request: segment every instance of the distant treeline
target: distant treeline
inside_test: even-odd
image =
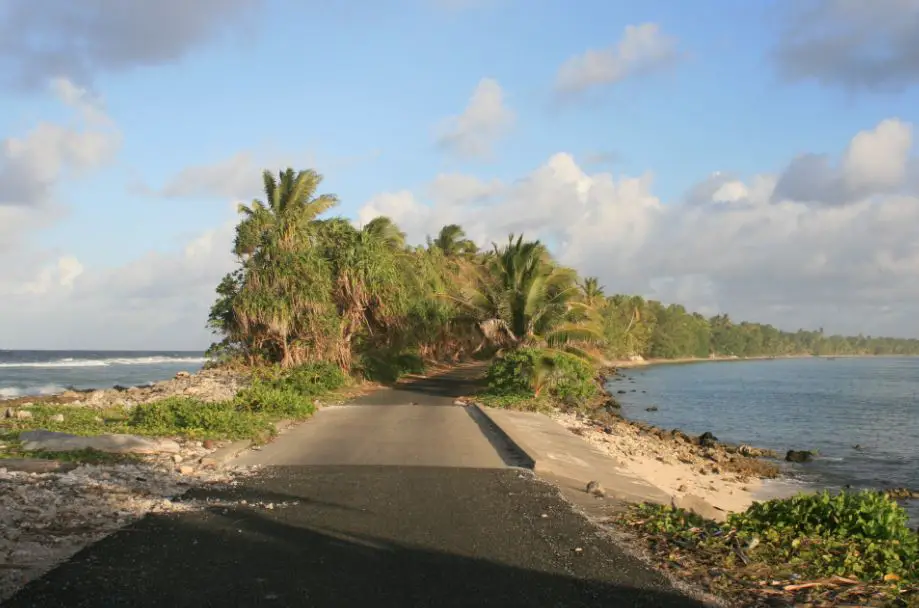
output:
[[[795,332],[782,331],[770,325],[748,322],[733,322],[727,314],[707,318],[697,313],[688,312],[683,306],[676,304],[666,306],[658,301],[647,301],[637,296],[615,295],[604,299],[603,311],[607,348],[612,358],[625,358],[635,354],[650,358],[675,358],[721,356],[753,357],[807,354],[822,355],[919,355],[919,340],[884,337],[825,335],[822,329],[815,331],[799,330]]]

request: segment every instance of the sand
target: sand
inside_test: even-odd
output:
[[[756,500],[764,500],[771,497],[771,483],[765,484],[762,478],[728,470],[727,460],[737,458],[720,449],[710,449],[659,437],[643,431],[635,424],[622,420],[599,426],[576,414],[557,412],[552,417],[560,424],[614,459],[622,472],[647,482],[671,496],[675,505],[694,510],[704,516],[722,520],[730,513],[744,511]]]

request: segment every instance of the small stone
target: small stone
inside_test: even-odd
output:
[[[548,518],[548,514],[544,513],[542,513],[540,517],[546,519],[544,518]]]
[[[175,378],[177,379],[188,378],[191,376],[190,372],[186,371],[180,371],[176,373]]]
[[[193,467],[189,465],[181,465],[178,470],[180,474],[185,475],[191,475],[194,471],[194,467]]]
[[[466,402],[460,399],[456,399],[455,401],[454,399],[453,405],[458,406],[465,406],[466,404]]]
[[[65,421],[65,419],[64,415],[59,413],[54,415],[50,417],[50,421],[55,422],[61,423]]]
[[[32,419],[33,415],[31,411],[25,410],[18,410],[16,413],[16,418],[21,420],[24,419]]]
[[[678,492],[686,492],[688,489],[686,485],[687,484],[681,484],[677,489]]]
[[[183,461],[183,457],[179,454],[173,454],[172,457],[173,462],[177,464],[182,462]]]
[[[584,550],[580,547],[576,547],[574,550],[575,553],[582,553],[583,551]]]
[[[606,495],[605,490],[602,485],[599,481],[593,480],[588,483],[586,487],[586,492],[593,495],[598,497],[602,497]]]
[[[206,440],[202,442],[202,447],[209,450],[214,449],[216,443],[212,440]]]

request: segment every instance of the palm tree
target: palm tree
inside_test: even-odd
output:
[[[578,300],[576,273],[571,269],[559,266],[552,261],[548,251],[539,241],[524,241],[522,235],[516,239],[512,234],[503,249],[493,244],[493,254],[483,261],[477,282],[465,289],[456,299],[475,323],[487,341],[502,347],[546,346],[584,353],[576,344],[600,340],[600,328],[586,306]]]
[[[312,170],[295,172],[289,168],[275,176],[267,169],[263,174],[265,201],[254,199],[250,205],[239,204],[239,211],[243,217],[235,232],[234,251],[242,260],[244,273],[232,306],[235,324],[241,332],[250,336],[256,349],[261,350],[267,347],[278,352],[282,365],[293,365],[300,358],[291,349],[292,339],[311,312],[316,312],[323,307],[326,292],[322,288],[327,282],[322,260],[312,246],[310,239],[310,223],[319,215],[337,204],[338,198],[331,194],[315,195],[323,176]]]
[[[284,247],[291,248],[298,236],[302,236],[307,223],[339,203],[338,198],[332,194],[315,195],[323,177],[314,170],[303,170],[295,173],[292,167],[278,173],[277,179],[268,169],[263,172],[265,202],[255,198],[249,205],[241,204],[237,207],[244,218],[237,227],[234,248],[235,253],[240,256],[251,256],[260,248]]]
[[[599,282],[599,278],[591,276],[583,279],[579,284],[582,299],[586,305],[592,308],[596,308],[600,305],[605,302],[604,288]]]
[[[428,241],[429,247],[435,247],[441,250],[445,256],[450,258],[468,254],[474,254],[478,249],[474,242],[466,238],[466,233],[459,225],[453,224],[443,226],[437,237],[432,241],[429,237]]]
[[[364,231],[371,234],[386,243],[394,249],[399,250],[404,250],[406,246],[406,233],[402,232],[399,228],[390,218],[383,216],[379,216],[367,223],[363,228]]]

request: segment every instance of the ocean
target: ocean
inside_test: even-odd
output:
[[[810,463],[785,465],[787,474],[803,487],[862,488],[919,487],[919,358],[826,358],[760,360],[662,365],[623,370],[629,380],[609,383],[609,388],[622,405],[623,416],[669,429],[678,428],[695,435],[710,431],[720,440],[774,449],[784,456],[787,450],[817,450],[818,456]],[[907,505],[914,521],[919,521],[919,501]]]
[[[0,351],[0,400],[32,395],[54,394],[70,388],[81,389],[110,388],[116,385],[126,386],[143,385],[172,377],[179,371],[195,372],[202,368],[206,360],[202,352],[167,351]]]

